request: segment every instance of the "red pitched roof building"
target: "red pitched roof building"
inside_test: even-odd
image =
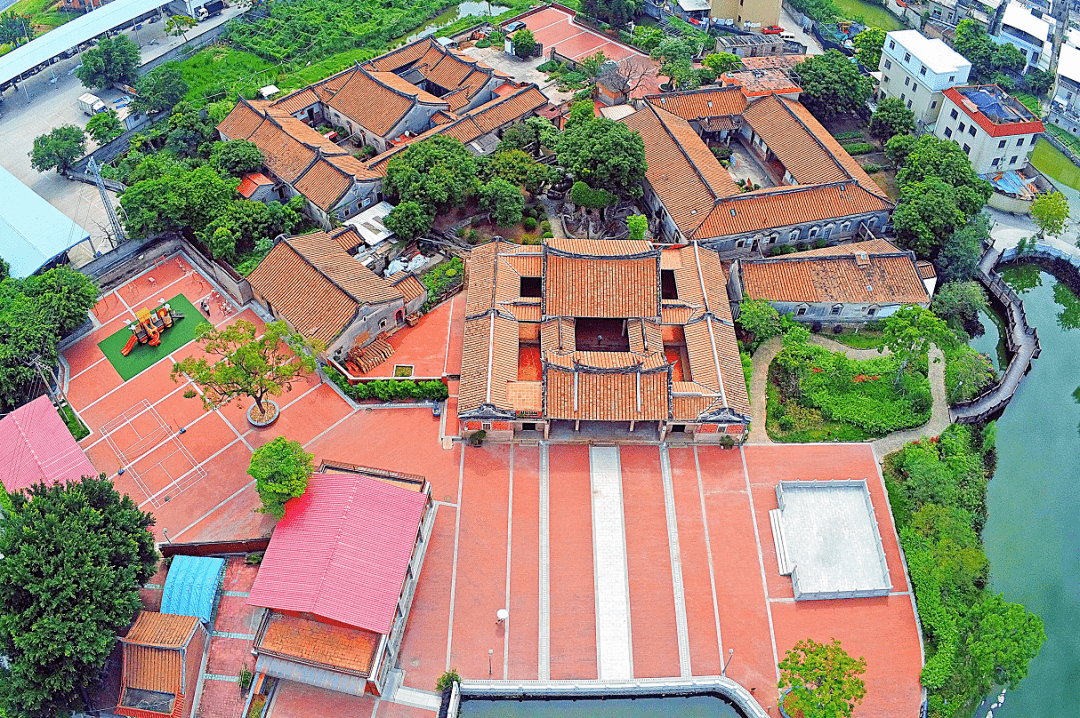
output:
[[[197,617],[142,611],[126,635],[120,638],[123,649],[123,670],[119,704],[114,710],[115,714],[137,718],[189,718],[192,710],[192,700],[199,681],[204,651],[208,637],[207,631]]]
[[[11,412],[0,420],[0,479],[5,490],[11,493],[25,489],[39,482],[49,484],[71,480],[77,481],[83,476],[97,476],[97,472],[75,440],[49,398],[43,395]]]
[[[381,693],[389,670],[394,666],[435,517],[428,483],[421,478],[361,467],[334,465],[312,476],[304,496],[288,501],[284,517],[276,526],[247,602],[267,609],[259,628],[255,644],[257,673],[356,695]]]
[[[721,435],[740,440],[749,422],[750,409],[725,286],[726,275],[716,253],[695,244],[662,248],[643,241],[550,239],[538,247],[498,241],[475,248],[471,255],[458,409],[463,437],[483,429],[491,440],[508,440],[517,435],[551,437],[552,431],[576,432],[594,425],[605,431],[653,431],[660,440],[675,432],[700,441],[720,441]]]

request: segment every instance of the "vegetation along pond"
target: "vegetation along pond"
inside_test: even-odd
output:
[[[494,17],[507,10],[507,7],[480,1],[467,0],[453,6],[419,26],[406,40],[410,42],[419,38],[434,34],[438,30],[450,25],[459,19],[466,17]]]
[[[623,699],[545,700],[511,701],[467,700],[462,703],[461,718],[732,718],[741,718],[742,714],[733,706],[720,698],[709,696],[689,696],[684,697]]]
[[[1077,489],[1080,441],[1080,377],[1075,357],[1080,355],[1080,300],[1063,283],[1031,264],[1005,270],[1002,276],[1022,295],[1029,322],[1037,327],[1043,351],[997,424],[998,461],[996,473],[988,488],[989,519],[982,535],[992,571],[993,589],[1043,618],[1047,639],[1017,691],[1007,693],[1004,705],[993,710],[994,718],[1049,718],[1076,714],[1076,689],[1080,682],[1080,634],[1077,630],[1077,618],[1080,614],[1080,493]],[[987,333],[972,344],[978,349],[995,357],[998,332],[988,318],[983,318]],[[975,714],[983,718],[989,706],[985,705]]]

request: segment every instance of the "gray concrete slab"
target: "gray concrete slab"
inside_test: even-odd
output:
[[[885,564],[881,541],[865,481],[814,481],[810,482],[781,482],[777,491],[781,496],[781,524],[788,565],[795,568],[796,598],[826,598],[856,595],[884,595],[890,590],[891,584]]]

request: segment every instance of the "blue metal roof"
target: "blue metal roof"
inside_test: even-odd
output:
[[[219,558],[198,557],[175,555],[170,565],[165,582],[160,612],[169,614],[191,616],[197,617],[205,623],[209,623],[215,606],[215,596],[225,568],[226,560]]]
[[[11,277],[22,278],[29,276],[64,252],[89,238],[89,233],[20,181],[4,168],[0,167],[0,228],[0,256],[11,265]]]

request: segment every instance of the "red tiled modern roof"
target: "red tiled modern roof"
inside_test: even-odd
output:
[[[882,253],[895,253],[903,251],[887,240],[879,238],[865,241],[845,243],[816,249],[805,250],[798,253],[800,257],[817,256],[848,256],[863,253],[877,254]]]
[[[84,476],[97,476],[97,472],[75,440],[48,397],[43,395],[11,412],[0,420],[0,466],[4,467],[0,475],[4,487],[10,494],[41,482],[48,484],[70,480],[77,480]]]
[[[198,617],[143,611],[138,614],[134,623],[122,640],[126,643],[162,648],[181,648],[187,645],[199,622]]]
[[[328,158],[320,156],[303,174],[294,181],[293,187],[311,202],[324,211],[330,211],[354,184],[354,175],[343,170]]]
[[[281,611],[308,613],[349,626],[385,635],[391,630],[428,496],[367,476],[340,474],[314,474],[303,496],[288,501],[283,519],[277,523],[248,599],[249,604]]]
[[[319,102],[320,98],[312,87],[306,87],[273,101],[272,106],[273,107],[287,113],[292,114],[305,109]]]
[[[713,87],[676,93],[665,93],[645,96],[644,100],[688,121],[698,120],[702,118],[731,115],[742,115],[749,104],[746,97],[738,87],[722,88]]]
[[[427,290],[420,280],[412,273],[403,271],[393,275],[389,279],[392,285],[398,289],[402,294],[406,305],[424,295]]]
[[[989,117],[979,110],[975,103],[963,96],[962,91],[979,91],[982,87],[993,88],[991,90],[1005,95],[1003,90],[995,85],[988,86],[967,86],[947,88],[944,92],[945,96],[965,113],[992,137],[1001,137],[1044,132],[1045,128],[1042,122],[1036,118],[1018,101],[1013,101],[1033,118],[1026,121],[996,123]]]
[[[266,628],[257,647],[259,653],[266,652],[312,664],[319,664],[335,669],[367,676],[373,664],[380,637],[379,633],[363,629],[344,627],[275,612],[270,615]]]
[[[179,695],[184,679],[184,657],[181,649],[187,646],[199,625],[198,617],[182,616],[144,611],[139,613],[134,624],[126,636],[121,638],[123,645],[123,687]],[[202,661],[201,655],[191,659]]]
[[[327,105],[360,124],[376,135],[383,136],[392,130],[419,101],[446,105],[436,98],[390,73],[370,72],[358,66],[347,82],[327,101]]]
[[[601,352],[576,352],[569,355],[547,355],[544,360],[544,376],[546,401],[545,414],[547,418],[606,421],[651,421],[668,419],[669,410],[668,384],[671,370],[659,351],[646,358],[627,353]],[[575,371],[574,367],[590,367],[592,371],[580,368]],[[621,368],[622,371],[604,371]]]
[[[742,261],[739,266],[746,298],[788,302],[925,304],[931,301],[912,256],[905,252],[889,254],[870,254],[839,256],[813,256],[791,255],[781,258]]]
[[[250,199],[259,187],[273,185],[272,181],[261,173],[256,172],[254,173],[248,173],[243,176],[242,181],[237,190],[243,197]]]

